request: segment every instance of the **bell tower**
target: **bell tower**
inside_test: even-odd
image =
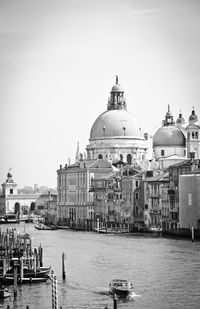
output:
[[[13,177],[11,173],[11,168],[9,168],[9,172],[7,173],[7,177],[6,181],[2,184],[3,195],[7,196],[8,195],[17,194],[17,184],[14,182]]]
[[[198,118],[196,114],[195,115],[194,107],[189,118],[189,124],[186,128],[187,136],[187,152],[189,157],[191,152],[192,154],[193,152],[194,159],[200,159],[200,127],[198,123]]]

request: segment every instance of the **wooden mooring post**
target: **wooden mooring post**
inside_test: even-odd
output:
[[[43,249],[41,245],[41,243],[38,249],[39,259],[39,263],[40,265],[38,266],[43,267]]]
[[[113,309],[117,309],[118,298],[117,297],[115,293],[113,300]]]
[[[191,232],[192,236],[191,234],[192,238],[192,242],[194,242],[194,227],[192,226]]]
[[[66,277],[65,272],[65,262],[66,256],[64,252],[62,254],[62,277],[64,281]]]
[[[53,271],[51,272],[52,288],[52,309],[58,309],[58,302],[57,287],[57,279]]]
[[[14,288],[13,286],[14,294],[14,298],[18,297],[17,296],[17,276],[18,276],[17,272],[17,268],[15,265],[14,270]]]

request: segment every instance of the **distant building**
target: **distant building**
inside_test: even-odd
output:
[[[160,227],[163,230],[169,230],[169,224],[170,218],[169,214],[170,202],[168,193],[169,185],[169,181],[168,172],[164,172],[161,170],[156,170],[152,171],[146,171],[144,179],[144,217],[145,225],[148,226]]]
[[[104,159],[99,159],[97,160],[81,161],[72,165],[68,166],[66,165],[63,169],[61,165],[60,168],[57,172],[58,176],[58,200],[57,204],[58,208],[58,220],[63,223],[70,225],[78,224],[87,224],[87,220],[92,220],[94,217],[94,203],[93,194],[90,190],[91,183],[92,179],[97,178],[100,176],[107,175],[111,173],[116,169],[108,160]]]
[[[7,179],[6,180],[2,185],[2,193],[0,196],[0,213],[2,214],[15,213],[19,215],[28,214],[30,209],[34,210],[35,208],[35,203],[39,195],[37,194],[18,194],[17,185],[14,181],[11,172],[9,171],[7,175]]]

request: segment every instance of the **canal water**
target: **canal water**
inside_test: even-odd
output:
[[[115,278],[126,279],[133,283],[135,291],[130,299],[118,302],[118,309],[143,308],[153,309],[158,308],[165,309],[176,308],[200,308],[200,241],[181,240],[158,237],[125,235],[106,235],[89,232],[78,232],[67,230],[44,231],[36,230],[33,224],[22,224],[11,226],[28,233],[33,237],[33,246],[37,247],[41,244],[43,248],[44,266],[50,266],[58,278],[58,298],[59,308],[68,309],[74,308],[79,309],[104,309],[106,305],[109,309],[113,309],[113,301],[108,292],[108,286],[110,281]],[[18,292],[17,301],[13,300],[13,292],[11,287],[12,297],[0,302],[0,308],[7,308],[7,304],[12,308],[20,308],[25,309],[28,304],[30,309],[51,309],[51,281],[44,283],[18,286]],[[66,281],[62,280],[62,252],[66,253]],[[1,225],[2,231],[11,225]]]

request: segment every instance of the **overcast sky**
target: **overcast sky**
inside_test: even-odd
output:
[[[119,75],[119,82],[124,90],[127,103],[127,109],[139,119],[145,132],[154,133],[161,125],[169,103],[176,120],[180,110],[187,122],[194,105],[196,114],[200,119],[200,1],[192,0],[86,0],[0,0],[0,131],[1,137],[0,182],[4,183],[9,168],[12,167],[13,176],[19,187],[36,184],[56,187],[57,176],[56,172],[60,164],[67,164],[69,156],[74,161],[78,140],[80,144],[80,151],[84,152],[89,140],[90,130],[97,117],[106,110],[111,89],[115,82],[115,75]]]

